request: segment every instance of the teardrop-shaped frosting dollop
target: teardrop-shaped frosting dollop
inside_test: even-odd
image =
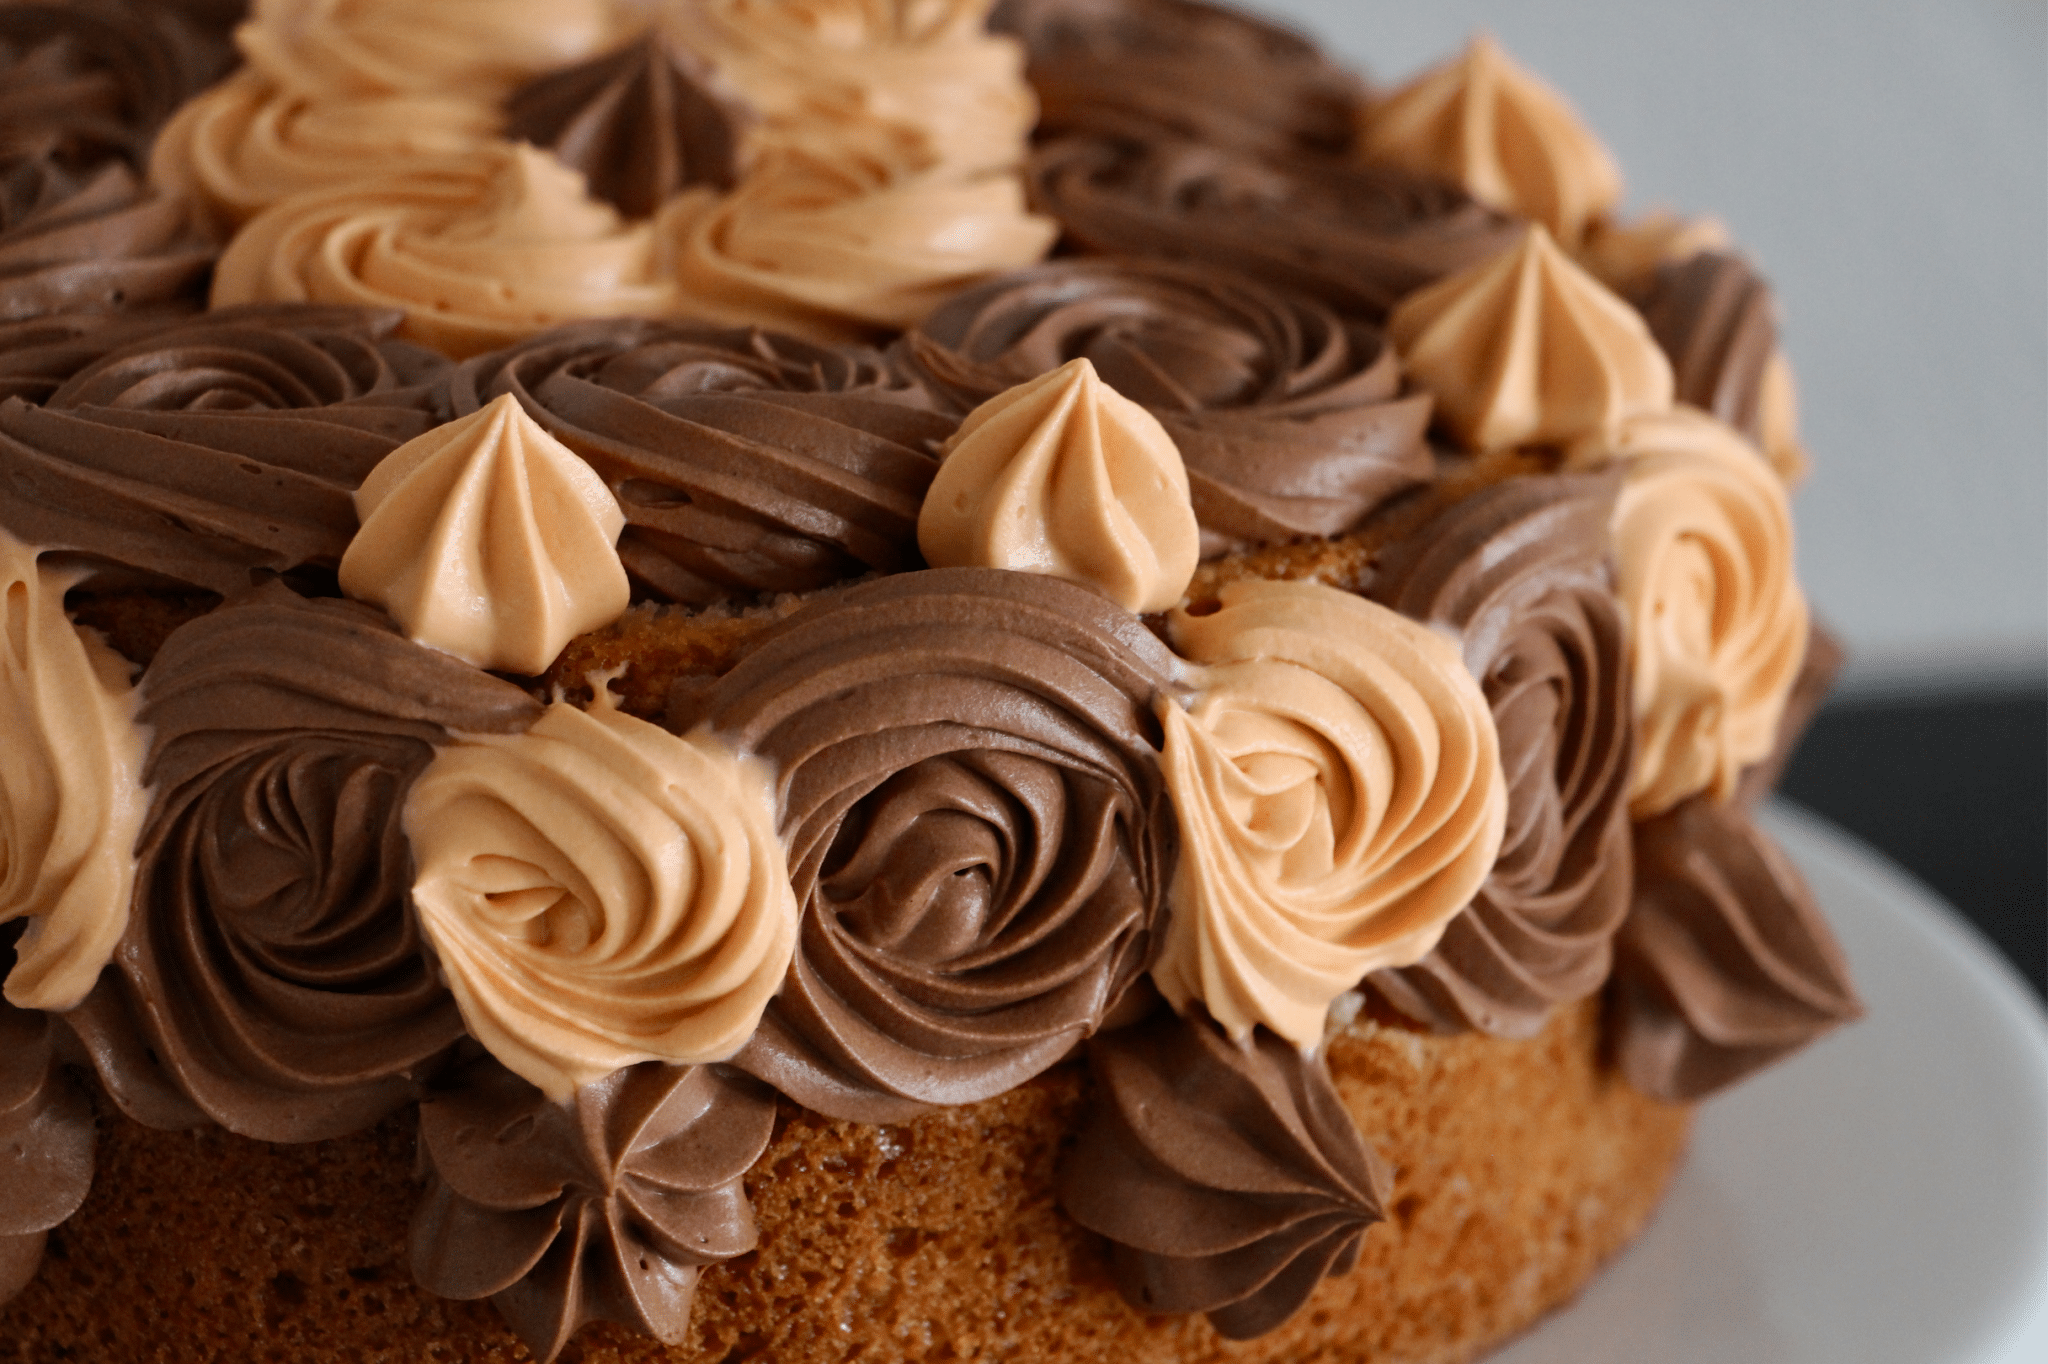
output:
[[[1132,612],[1160,612],[1179,602],[1198,564],[1200,539],[1180,452],[1157,418],[1104,383],[1087,357],[1082,357],[992,398],[968,416],[953,441],[919,515],[919,546],[933,567],[988,567],[1043,574],[1093,586]]]
[[[626,522],[618,502],[595,471],[539,425],[509,393],[480,410],[409,441],[383,460],[354,495],[363,524],[339,565],[344,593],[387,609],[412,639],[484,668],[531,674],[542,672],[572,637],[615,620],[629,605],[630,587],[614,546]]]
[[[1563,444],[1595,434],[1612,439],[1629,418],[1669,410],[1674,397],[1673,369],[1639,314],[1566,255],[1542,226],[1533,226],[1519,245],[1403,299],[1390,317],[1389,330],[1414,380],[1437,396],[1438,421],[1464,446],[1481,451],[1531,444]]]

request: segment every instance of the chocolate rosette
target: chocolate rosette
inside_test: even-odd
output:
[[[600,321],[566,326],[461,365],[450,380],[449,404],[457,417],[511,392],[549,432],[592,464],[617,496],[628,521],[618,554],[643,595],[701,605],[756,593],[806,591],[863,574],[919,568],[915,523],[942,444],[957,426],[872,349],[822,346],[755,329],[722,329],[644,321]]]
[[[54,1029],[49,1017],[37,1011],[19,1009],[0,999],[0,1305],[8,1301],[33,1278],[41,1259],[47,1231],[68,1219],[82,1203],[91,1185],[95,1128],[90,1101],[60,1068],[52,1045]],[[0,980],[14,968],[14,942],[22,925],[0,926]]]
[[[1422,438],[1431,410],[1427,396],[1401,396],[1400,363],[1377,329],[1344,320],[1311,298],[1275,290],[1225,271],[1135,260],[1065,260],[1004,276],[953,298],[898,344],[905,365],[963,412],[1020,383],[1084,356],[1115,391],[1149,409],[1172,436],[1185,462],[1206,558],[1260,543],[1341,534],[1389,498],[1430,478],[1433,465]]]
[[[73,169],[49,158],[30,158],[0,168],[0,321],[87,310],[116,311],[175,306],[198,307],[215,250],[191,234],[183,205],[148,185],[124,161],[110,160],[90,169]]]
[[[1364,1232],[1384,1217],[1392,1173],[1361,1137],[1322,1064],[1262,1028],[1243,1044],[1231,1043],[1209,1018],[1162,1011],[1143,1023],[1097,1037],[1087,1047],[1096,1093],[1085,1126],[1057,1172],[1060,1205],[1080,1224],[1110,1239],[1115,1277],[1127,1301],[1144,1313],[1206,1312],[1220,1335],[1247,1340],[1279,1327],[1301,1307],[1319,1281],[1355,1266]]]
[[[1449,630],[1462,641],[1468,668],[1480,681],[1498,729],[1508,789],[1506,832],[1498,860],[1470,906],[1450,922],[1439,945],[1416,966],[1371,975],[1367,986],[1401,1011],[1446,1033],[1470,1028],[1520,1038],[1536,1032],[1555,1008],[1595,992],[1608,976],[1612,936],[1628,910],[1632,868],[1626,800],[1631,754],[1625,619],[1614,591],[1607,530],[1619,484],[1611,475],[1559,475],[1500,482],[1456,504],[1381,554],[1368,595],[1414,619]]]
[[[706,690],[680,689],[671,706],[670,728],[700,724],[773,765],[800,924],[796,959],[754,1038],[734,1061],[818,1113],[862,1121],[895,1121],[928,1105],[969,1103],[1006,1091],[1048,1067],[1094,1029],[1147,965],[1159,939],[1175,846],[1175,825],[1159,771],[1152,703],[1175,667],[1165,649],[1130,615],[1090,590],[1046,577],[979,568],[903,573],[819,601],[763,634],[737,668]]]
[[[465,1031],[455,1003],[430,970],[408,896],[414,866],[399,818],[409,788],[450,733],[508,733],[531,724],[540,707],[518,688],[402,638],[381,614],[349,602],[305,600],[274,583],[173,632],[145,676],[141,722],[152,734],[145,774],[152,800],[138,844],[135,901],[128,928],[77,1024],[118,1102],[130,1090],[149,1097],[167,1076],[209,1119],[242,1134],[279,1142],[334,1137],[370,1124],[413,1097],[416,1082]],[[152,1102],[130,1114],[146,1122],[161,1111]]]
[[[346,308],[280,306],[222,310],[197,318],[65,333],[61,323],[22,338],[42,342],[0,362],[23,373],[20,391],[51,385],[38,404],[13,397],[0,404],[0,524],[26,541],[146,576],[226,595],[248,587],[253,573],[336,565],[358,526],[352,492],[386,454],[433,425],[425,394],[447,362],[416,346],[390,338],[396,316]]]
[[[1033,208],[1059,222],[1069,243],[1089,253],[1173,260],[1238,273],[1324,301],[1344,314],[1382,322],[1398,298],[1510,247],[1523,230],[1519,221],[1482,206],[1456,186],[1389,168],[1255,155],[1216,144],[1168,139],[1135,142],[1116,138],[1070,137],[1050,142],[1034,153],[1029,169]]]
[[[1754,823],[1747,806],[1700,795],[1635,828],[1635,901],[1617,937],[1607,1028],[1618,1067],[1637,1090],[1668,1102],[1694,1102],[1732,1085],[1863,1013],[1840,949],[1796,867]]]
[[[584,1323],[610,1320],[674,1345],[685,1333],[700,1267],[753,1250],[759,1235],[740,1178],[765,1149],[774,1129],[775,1104],[765,1089],[723,1068],[638,1064],[582,1088],[561,1105],[491,1062],[472,1066],[460,1084],[421,1102],[420,1139],[429,1185],[412,1223],[411,1260],[416,1280],[431,1292],[455,1299],[490,1297],[536,1358],[550,1361]]]

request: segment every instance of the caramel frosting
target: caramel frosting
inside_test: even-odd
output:
[[[1191,664],[1192,705],[1162,696],[1163,769],[1184,840],[1168,930],[1152,979],[1180,1013],[1200,1002],[1233,1039],[1242,1041],[1261,1023],[1306,1053],[1321,1043],[1329,1004],[1373,971],[1411,965],[1426,956],[1486,879],[1503,842],[1506,797],[1498,741],[1487,701],[1449,639],[1378,605],[1314,582],[1250,580],[1224,586],[1215,612],[1169,616],[1172,645]]]
[[[1342,153],[1349,149],[1362,93],[1356,78],[1331,62],[1307,38],[1248,13],[1196,0],[999,0],[990,27],[1021,38],[1030,56],[1026,74],[1041,104],[1037,135],[1080,133],[1147,142],[1167,137],[1267,152]]]
[[[1506,830],[1499,855],[1468,909],[1450,922],[1437,946],[1415,966],[1371,976],[1371,989],[1403,1012],[1443,1032],[1473,1028],[1503,1036],[1532,1036],[1556,1008],[1594,993],[1608,977],[1611,938],[1627,911],[1632,881],[1626,796],[1630,773],[1630,703],[1626,628],[1610,562],[1608,529],[1620,484],[1615,475],[1562,474],[1519,478],[1489,486],[1450,507],[1381,553],[1369,590],[1374,599],[1462,641],[1467,669],[1481,682],[1498,731],[1507,790]]]
[[[755,1037],[735,1061],[813,1111],[859,1121],[894,1121],[927,1105],[969,1103],[1004,1092],[1050,1066],[1097,1027],[1147,965],[1161,929],[1176,837],[1158,766],[1152,699],[1170,684],[1174,660],[1136,618],[1089,589],[1039,575],[983,569],[940,569],[881,578],[820,600],[759,635],[737,667],[709,688],[678,687],[667,722],[672,730],[708,723],[716,734],[773,764],[791,875],[802,917],[795,960]]]
[[[1068,136],[1035,151],[1030,168],[1033,207],[1058,221],[1068,242],[1092,253],[1188,261],[1317,298],[1349,314],[1379,322],[1400,297],[1510,247],[1522,231],[1517,221],[1483,207],[1456,186],[1390,168],[1352,166],[1333,160],[1264,156],[1213,143]]]
[[[511,96],[505,107],[505,135],[551,149],[558,158],[583,174],[590,192],[633,218],[650,217],[670,198],[691,184],[729,190],[738,178],[742,162],[742,136],[755,120],[751,108],[722,86],[704,60],[652,30],[622,48],[529,83]]]
[[[46,1232],[68,1219],[82,1203],[92,1182],[95,1131],[93,1109],[86,1095],[60,1067],[52,1045],[53,1025],[45,1015],[0,1002],[0,1305],[15,1295],[34,1275],[43,1250]],[[7,928],[0,927],[0,969],[9,966],[13,955],[6,941]]]
[[[540,149],[503,144],[458,166],[426,166],[286,198],[252,219],[232,241],[216,266],[213,306],[270,301],[346,304],[405,310],[400,333],[459,359],[498,347],[560,322],[584,317],[668,312],[676,290],[658,271],[652,227],[625,224],[614,209],[587,196],[581,176]]]
[[[397,318],[350,309],[297,307],[222,310],[197,318],[94,329],[48,340],[20,356],[20,369],[37,376],[31,394],[54,382],[39,406],[12,397],[0,403],[1,525],[38,546],[76,552],[92,562],[225,594],[247,588],[253,573],[337,565],[357,525],[351,492],[385,455],[432,424],[423,406],[424,386],[446,368],[445,360],[388,336]]]
[[[615,1072],[555,1104],[507,1072],[490,1066],[471,1067],[460,1084],[421,1102],[420,1143],[428,1174],[427,1190],[412,1222],[410,1261],[418,1283],[441,1296],[465,1300],[489,1296],[536,1359],[550,1362],[584,1323],[610,1320],[673,1345],[683,1341],[700,1266],[742,1255],[756,1246],[759,1233],[740,1178],[765,1150],[774,1130],[775,1104],[754,1082],[719,1068],[646,1064]]]
[[[465,1032],[455,1002],[430,971],[408,897],[414,868],[399,816],[409,788],[450,733],[505,733],[530,726],[540,708],[518,688],[402,638],[382,615],[352,602],[302,599],[275,583],[177,629],[145,677],[140,721],[152,731],[145,776],[153,795],[137,846],[136,912],[78,1027],[115,1098],[152,1088],[150,1071],[159,1066],[205,1116],[238,1133],[272,1141],[322,1140],[368,1126],[412,1098],[418,1081]]]
[[[1529,444],[1564,444],[1583,439],[1613,440],[1630,418],[1667,411],[1673,400],[1673,370],[1639,314],[1563,253],[1541,226],[1533,226],[1518,247],[1440,281],[1400,302],[1389,320],[1389,331],[1415,381],[1436,394],[1438,422],[1467,449],[1485,451]]]
[[[442,750],[413,788],[403,817],[419,865],[413,901],[471,1033],[507,1067],[557,1101],[621,1068],[643,1060],[690,1063],[726,1060],[746,1042],[789,967],[798,922],[766,767],[699,733],[680,738],[617,710],[602,687],[590,713],[557,701],[525,734],[477,737]]]
[[[1020,181],[1011,173],[964,176],[896,173],[881,161],[855,156],[830,159],[808,150],[766,151],[732,194],[686,193],[664,211],[660,228],[680,292],[679,310],[714,321],[771,327],[819,342],[862,340],[914,326],[949,296],[985,277],[1034,263],[1044,256],[1058,234],[1054,223],[1028,213]]]
[[[456,414],[473,412],[500,394],[512,393],[547,431],[594,466],[621,504],[628,524],[617,550],[640,593],[701,605],[762,592],[806,591],[872,571],[894,572],[917,567],[916,518],[942,446],[958,419],[929,411],[930,401],[875,352],[857,347],[824,347],[761,331],[620,320],[566,326],[457,368],[448,399]]]
[[[1078,1223],[1110,1239],[1113,1272],[1126,1299],[1142,1313],[1205,1312],[1220,1335],[1238,1341],[1264,1335],[1296,1313],[1322,1278],[1352,1270],[1366,1229],[1384,1219],[1393,1173],[1362,1139],[1320,1060],[1311,1060],[1265,1030],[1233,1043],[1207,1018],[1160,1012],[1142,1024],[1098,1036],[1087,1045],[1095,1097],[1079,1137],[1058,1168],[1059,1203]]]
[[[1661,266],[1681,263],[1702,252],[1732,252],[1732,238],[1723,222],[1711,217],[1688,219],[1661,207],[1629,221],[1606,218],[1591,225],[1576,254],[1581,263],[1617,293],[1633,298],[1643,291]]]
[[[347,595],[388,610],[410,638],[484,668],[527,674],[542,673],[571,638],[616,620],[630,602],[629,583],[613,548],[625,521],[617,501],[593,469],[539,426],[508,393],[479,411],[435,428],[398,448],[374,469],[353,496],[362,525],[340,562],[340,584]]]
[[[1045,574],[1094,587],[1128,610],[1157,613],[1179,603],[1197,566],[1199,536],[1180,453],[1156,418],[1103,383],[1085,356],[989,400],[968,416],[951,443],[919,517],[919,545],[933,567],[984,567]]]
[[[1211,270],[1148,261],[1058,261],[990,282],[947,303],[899,346],[905,362],[962,411],[1007,389],[1085,356],[1108,385],[1157,416],[1183,457],[1206,558],[1254,544],[1343,533],[1391,496],[1429,479],[1433,465],[1422,438],[1429,410],[1427,397],[1400,397],[1400,364],[1377,330],[1340,318],[1314,301]]]
[[[1464,187],[1484,204],[1542,223],[1558,241],[1576,245],[1589,223],[1617,205],[1623,194],[1620,174],[1610,155],[1559,93],[1513,62],[1492,37],[1480,33],[1458,57],[1367,106],[1360,130],[1360,152],[1365,158],[1448,180]]]
[[[36,157],[0,167],[0,321],[82,310],[122,310],[185,305],[196,302],[215,252],[188,232],[183,205],[145,185],[125,163],[111,160],[92,170],[74,171],[53,160]]]
[[[132,851],[148,800],[140,782],[146,738],[136,725],[136,698],[125,661],[66,617],[63,596],[78,574],[38,566],[36,550],[0,528],[0,732],[8,736],[0,751],[0,923],[26,920],[17,960],[5,981],[5,999],[19,1008],[58,1010],[74,1007],[88,993],[126,927],[136,867]]]
[[[1644,820],[1703,790],[1724,801],[1734,794],[1742,769],[1770,754],[1785,700],[1798,675],[1809,627],[1808,606],[1793,572],[1791,517],[1783,484],[1759,453],[1730,428],[1694,409],[1679,407],[1668,415],[1631,423],[1613,449],[1626,475],[1613,525],[1620,595],[1631,622],[1636,754],[1629,801],[1633,818]]]
[[[1671,1102],[1691,1102],[1719,1091],[1863,1013],[1842,954],[1795,866],[1752,821],[1746,807],[1699,796],[1637,826],[1635,837],[1636,886],[1633,906],[1617,938],[1610,1027],[1620,1071],[1638,1091]]]

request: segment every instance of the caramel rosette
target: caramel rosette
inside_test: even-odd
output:
[[[0,1304],[4,1304],[31,1281],[41,1260],[47,1232],[67,1220],[84,1201],[92,1180],[95,1130],[92,1106],[86,1095],[59,1066],[52,1044],[55,1028],[45,1015],[0,1001]],[[0,926],[0,972],[12,966],[11,926]]]
[[[773,764],[801,925],[795,962],[738,1064],[826,1116],[890,1122],[928,1105],[969,1103],[1007,1091],[1052,1064],[1099,1025],[1155,951],[1176,838],[1157,763],[1152,698],[1169,684],[1174,661],[1135,618],[1090,590],[1044,577],[982,568],[899,574],[825,598],[764,633],[734,670],[705,691],[681,687],[671,703],[671,729],[707,722],[715,733]]]
[[[305,600],[274,584],[182,627],[170,637],[147,673],[140,719],[152,732],[145,777],[153,794],[138,846],[135,909],[113,962],[76,1020],[112,1093],[144,1121],[123,1095],[149,1089],[156,1066],[209,1118],[238,1133],[272,1141],[319,1140],[374,1123],[412,1097],[418,1080],[464,1032],[458,1007],[427,966],[409,899],[413,861],[398,817],[410,787],[451,731],[498,734],[528,727],[539,707],[518,688],[401,638],[380,614],[348,602]]]
[[[1312,582],[1257,580],[1226,585],[1210,614],[1171,613],[1168,628],[1176,651],[1195,665],[1191,706],[1163,696],[1157,704],[1164,727],[1163,769],[1182,833],[1181,861],[1172,888],[1173,913],[1153,978],[1166,998],[1183,1014],[1200,1002],[1233,1039],[1244,1040],[1261,1023],[1305,1052],[1321,1043],[1329,1004],[1373,971],[1411,965],[1426,955],[1483,884],[1502,845],[1506,799],[1497,737],[1486,699],[1448,638],[1375,604]]]
[[[679,738],[619,711],[603,693],[591,713],[557,702],[524,734],[474,737],[443,750],[413,787],[404,817],[420,870],[412,891],[421,920],[471,1033],[510,1069],[557,1100],[635,1061],[694,1063],[728,1059],[746,1042],[789,966],[797,919],[766,769],[702,734]]]
[[[30,393],[53,384],[37,406],[13,397],[0,402],[0,475],[11,492],[0,503],[0,523],[30,543],[78,553],[98,567],[112,566],[226,595],[250,586],[252,572],[336,566],[357,526],[351,493],[383,457],[433,423],[424,406],[426,386],[447,367],[440,357],[389,337],[397,317],[339,308],[288,307],[222,310],[197,318],[87,330],[21,355],[21,366],[39,376]]]
[[[232,241],[216,267],[212,303],[305,302],[396,308],[406,313],[399,333],[459,359],[498,347],[557,323],[587,317],[670,312],[675,289],[659,272],[651,226],[625,224],[614,209],[587,196],[580,175],[533,147],[497,144],[458,165],[422,167],[283,199],[250,221]]]
[[[895,572],[916,567],[916,519],[942,444],[959,422],[930,410],[931,401],[875,352],[861,347],[824,347],[767,332],[624,320],[563,327],[457,368],[448,397],[456,415],[476,410],[500,394],[513,393],[547,431],[594,466],[618,499],[629,522],[617,550],[640,592],[668,600],[702,605],[760,592],[808,591],[870,571]]]
[[[1379,322],[1402,296],[1506,249],[1521,229],[1516,220],[1484,207],[1453,185],[1388,168],[1256,155],[1216,144],[1168,139],[1128,142],[1113,138],[1072,136],[1052,141],[1034,153],[1030,170],[1033,208],[1057,220],[1067,241],[1091,253],[1188,261],[1315,297],[1349,314]]]
[[[1638,1091],[1671,1102],[1691,1102],[1728,1087],[1863,1013],[1841,951],[1796,867],[1754,823],[1746,806],[1698,795],[1635,829],[1636,888],[1632,909],[1617,938],[1608,1025],[1620,1071]]]
[[[1147,261],[1058,261],[998,279],[951,300],[898,346],[905,364],[962,411],[1077,358],[1088,358],[1107,385],[1157,416],[1183,457],[1206,558],[1252,544],[1342,533],[1392,495],[1429,479],[1434,465],[1421,437],[1430,411],[1427,397],[1400,397],[1400,364],[1377,330],[1341,319],[1307,297],[1275,291],[1223,272]]]
[[[1494,717],[1507,784],[1506,828],[1500,854],[1468,909],[1450,922],[1436,948],[1414,966],[1372,976],[1370,987],[1405,1013],[1445,1032],[1470,1028],[1517,1038],[1537,1032],[1555,1008],[1597,991],[1609,973],[1612,935],[1629,909],[1631,866],[1626,796],[1630,772],[1630,706],[1626,627],[1610,562],[1608,526],[1620,484],[1616,476],[1556,475],[1498,483],[1454,505],[1380,554],[1369,593],[1378,601],[1461,640],[1468,669],[1480,682]]]
[[[92,170],[74,171],[51,159],[35,157],[0,169],[0,322],[82,310],[117,311],[196,304],[215,250],[190,234],[183,205],[143,184],[125,163],[111,160]]]
[[[1058,1168],[1060,1205],[1081,1225],[1110,1239],[1115,1277],[1126,1299],[1142,1313],[1205,1312],[1221,1336],[1249,1340],[1277,1328],[1301,1307],[1322,1277],[1350,1272],[1369,1225],[1384,1219],[1393,1174],[1361,1137],[1322,1065],[1264,1030],[1233,1044],[1209,1018],[1160,1012],[1145,1022],[1091,1039],[1087,1055],[1096,1097],[1076,1143]]]
[[[700,1267],[752,1251],[759,1234],[740,1179],[765,1149],[774,1129],[774,1098],[745,1077],[717,1068],[640,1065],[598,1080],[558,1104],[494,1065],[471,1066],[458,1083],[420,1104],[420,1143],[429,1183],[412,1223],[410,1258],[416,1280],[430,1292],[461,1300],[489,1296],[538,1361],[551,1361],[584,1323],[609,1320],[675,1345],[684,1339]]]

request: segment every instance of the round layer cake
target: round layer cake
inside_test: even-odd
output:
[[[1570,1298],[1648,1219],[1682,1154],[1692,1105],[1857,1013],[1838,949],[1794,870],[1751,819],[1835,666],[1791,571],[1788,489],[1805,467],[1768,287],[1714,224],[1619,216],[1619,173],[1564,101],[1486,40],[1399,88],[1371,89],[1292,32],[1199,0],[259,0],[253,5],[7,0],[0,35],[18,110],[0,136],[0,980],[0,1359],[1470,1360]]]

